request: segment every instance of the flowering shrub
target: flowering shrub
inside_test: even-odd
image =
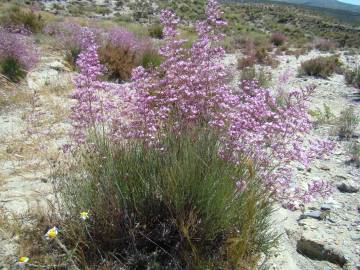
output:
[[[4,28],[0,28],[0,66],[1,72],[11,80],[13,81],[17,81],[26,75],[26,72],[34,66],[38,60],[38,55],[36,50],[30,39],[24,35],[11,33],[7,32]]]
[[[97,46],[93,43],[81,54],[78,61],[82,73],[77,80],[77,89],[73,96],[79,101],[73,109],[77,142],[84,142],[90,126],[93,133],[98,133],[100,129],[113,142],[125,139],[136,138],[145,142],[149,145],[161,146],[165,134],[169,132],[180,135],[185,131],[197,126],[210,127],[219,133],[222,147],[221,154],[224,159],[237,163],[242,161],[244,157],[252,159],[257,165],[258,173],[264,178],[264,183],[276,198],[292,208],[295,201],[308,202],[314,195],[327,195],[331,188],[323,181],[312,182],[306,190],[294,186],[290,164],[295,161],[308,166],[313,159],[327,153],[334,146],[326,141],[307,141],[304,136],[311,130],[312,125],[308,115],[306,103],[313,89],[309,88],[291,91],[287,95],[273,96],[270,90],[261,88],[254,82],[240,84],[239,89],[232,89],[227,85],[228,75],[225,67],[221,64],[224,56],[224,50],[216,45],[222,36],[217,29],[226,24],[221,18],[221,12],[215,1],[209,0],[206,15],[206,20],[196,23],[198,38],[190,48],[183,47],[185,40],[179,40],[176,28],[179,21],[171,11],[164,11],[162,17],[165,44],[159,49],[164,61],[158,68],[147,70],[141,67],[134,70],[132,83],[125,86],[100,82],[98,78],[101,72],[96,51]]]
[[[276,46],[280,46],[284,44],[287,40],[287,38],[283,33],[279,32],[276,32],[272,33],[272,34],[270,38],[271,42]]]
[[[238,269],[233,266],[255,266],[259,252],[267,253],[276,241],[276,235],[270,231],[270,217],[272,205],[269,201],[269,195],[254,172],[251,162],[239,164],[228,162],[218,155],[219,150],[218,137],[210,129],[206,130],[199,128],[178,135],[171,133],[165,135],[162,146],[167,150],[147,146],[135,138],[130,138],[126,144],[104,144],[101,139],[91,140],[93,151],[91,155],[85,154],[73,164],[68,172],[56,179],[61,189],[60,194],[63,212],[59,215],[65,219],[60,224],[62,233],[61,237],[76,257],[80,269],[86,269],[117,257],[119,261],[129,269],[157,269],[171,270],[194,269]],[[79,219],[79,213],[84,209],[90,209],[88,219],[84,221]],[[246,184],[239,179],[247,178]]]
[[[313,43],[314,48],[315,48],[321,51],[332,51],[336,48],[336,44],[332,41],[327,39],[322,38],[318,38],[314,40]]]

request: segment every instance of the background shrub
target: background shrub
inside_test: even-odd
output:
[[[347,83],[347,84],[351,85],[360,89],[360,65],[353,70],[347,70],[345,73],[345,79]]]
[[[244,57],[238,59],[238,69],[242,69],[244,68],[253,66],[255,64],[268,65],[273,67],[277,66],[279,62],[270,55],[265,47],[255,47],[252,51],[248,52]]]
[[[326,39],[322,38],[318,38],[314,40],[313,43],[314,48],[315,48],[321,51],[332,51],[336,49],[336,45],[333,41]]]
[[[334,55],[336,56],[319,57],[312,59],[306,61],[301,63],[301,67],[299,71],[300,76],[301,75],[305,75],[318,77],[327,78],[333,74],[335,72],[341,72],[341,66],[342,64],[339,59],[338,56]]]
[[[41,13],[34,12],[33,10],[22,8],[18,6],[12,6],[6,13],[5,11],[5,16],[1,18],[1,24],[7,26],[14,27],[12,26],[22,27],[22,26],[34,33],[38,33],[41,32],[45,24],[45,22]]]
[[[136,62],[136,54],[131,48],[127,47],[122,47],[118,46],[118,47],[109,44],[99,49],[99,53],[100,61],[105,65],[107,70],[106,72],[110,79],[115,80],[119,80],[123,81],[128,80],[131,76],[132,71],[135,66]]]
[[[257,178],[255,168],[251,161],[245,159],[237,165],[223,159],[218,155],[219,147],[217,136],[208,131],[196,129],[178,137],[168,134],[161,149],[145,146],[141,143],[132,141],[125,145],[111,145],[104,141],[96,141],[96,155],[84,155],[75,166],[67,171],[59,171],[56,177],[61,197],[65,220],[61,223],[62,235],[68,248],[73,249],[80,268],[85,268],[90,265],[96,265],[105,258],[115,258],[131,269],[197,269],[230,269],[255,266],[259,252],[267,253],[276,241],[276,236],[269,231],[269,220],[272,209],[267,194]],[[86,225],[78,218],[79,212],[89,210],[90,217]]]
[[[359,117],[355,112],[354,108],[352,106],[342,111],[340,116],[338,120],[338,124],[337,128],[338,134],[340,138],[351,138],[354,134],[354,133],[360,122],[360,118]]]

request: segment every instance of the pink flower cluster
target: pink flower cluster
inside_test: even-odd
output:
[[[143,140],[149,144],[161,144],[162,137],[169,131],[179,134],[190,127],[207,126],[220,134],[222,148],[221,155],[232,162],[241,162],[237,157],[244,157],[253,160],[260,176],[276,198],[291,207],[294,200],[307,202],[315,195],[327,195],[330,190],[328,185],[322,181],[313,182],[306,188],[301,188],[295,185],[290,164],[297,161],[308,166],[312,160],[329,152],[334,147],[332,143],[325,141],[312,142],[305,139],[312,127],[307,111],[306,103],[314,88],[309,88],[291,91],[287,95],[273,96],[270,90],[261,88],[254,82],[242,82],[236,90],[228,86],[228,73],[223,64],[224,50],[216,43],[222,36],[218,30],[227,23],[221,19],[222,14],[215,0],[209,0],[206,11],[206,20],[196,23],[198,38],[189,49],[182,45],[187,41],[179,39],[177,29],[178,19],[171,11],[164,11],[162,15],[165,43],[159,50],[165,61],[157,68],[146,70],[140,66],[133,71],[133,81],[129,84],[111,84],[99,80],[102,69],[97,56],[97,47],[92,33],[87,29],[82,29],[92,41],[87,40],[88,47],[80,55],[78,62],[81,73],[75,81],[77,87],[73,97],[78,100],[73,109],[73,117],[75,138],[79,144],[85,141],[87,132],[101,132],[115,143],[131,137]]]
[[[0,60],[8,57],[12,57],[18,61],[26,71],[30,69],[37,63],[38,59],[38,55],[37,50],[34,44],[31,39],[31,38],[19,33],[8,32],[6,29],[0,27]]]

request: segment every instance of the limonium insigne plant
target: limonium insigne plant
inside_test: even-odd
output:
[[[305,136],[313,128],[308,113],[307,102],[314,89],[310,87],[291,91],[280,98],[272,95],[270,90],[259,87],[255,82],[241,83],[236,90],[227,85],[228,73],[223,64],[224,50],[217,45],[222,36],[219,29],[227,23],[221,19],[221,12],[215,1],[209,0],[205,20],[196,23],[198,38],[190,48],[183,46],[186,41],[179,38],[177,27],[179,20],[172,12],[167,10],[162,13],[161,21],[164,26],[163,30],[165,44],[158,50],[164,61],[159,67],[148,70],[141,67],[134,69],[132,83],[124,85],[106,83],[99,79],[103,68],[99,63],[96,45],[91,31],[87,29],[87,49],[80,54],[78,61],[81,73],[75,81],[77,87],[73,95],[78,101],[73,110],[74,138],[79,143],[84,143],[89,132],[97,134],[101,131],[110,141],[115,143],[131,138],[142,140],[149,145],[156,145],[161,148],[162,139],[169,131],[175,134],[180,134],[192,126],[209,126],[220,134],[221,156],[230,162],[239,162],[238,157],[245,156],[255,161],[258,172],[263,177],[263,182],[272,193],[274,197],[290,208],[301,202],[308,202],[315,196],[327,196],[331,189],[327,182],[320,180],[309,183],[307,189],[296,184],[290,164],[297,161],[308,167],[312,160],[328,153],[335,146],[331,142],[324,140],[308,141]]]
[[[5,29],[0,27],[0,72],[6,76],[6,77],[15,82],[19,81],[21,78],[25,77],[26,73],[37,63],[38,59],[38,54],[36,49],[33,43],[30,38],[24,35],[15,33],[9,32]]]

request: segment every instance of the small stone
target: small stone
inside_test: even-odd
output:
[[[350,233],[350,238],[354,241],[359,241],[360,239],[360,234],[356,233],[352,233],[351,235]]]
[[[333,207],[329,204],[324,203],[326,204],[322,204],[320,209],[324,211],[330,211],[332,208]]]
[[[337,175],[336,174],[335,179],[341,181],[341,180],[345,180],[349,177],[342,175]]]
[[[307,211],[300,216],[299,219],[299,220],[309,218],[313,218],[318,220],[322,220],[323,218],[322,212],[318,210],[310,210],[312,211]]]
[[[336,264],[342,267],[347,263],[347,259],[341,251],[336,248],[327,245],[322,241],[314,239],[309,238],[303,235],[297,242],[297,251],[301,254],[313,259],[317,260],[326,261]]]
[[[359,191],[359,188],[351,184],[348,184],[344,182],[341,182],[343,183],[337,185],[338,190],[343,193],[355,193]]]
[[[41,180],[40,178],[41,182],[46,183],[49,181],[45,178],[41,178]]]
[[[324,165],[320,165],[318,168],[325,171],[330,171],[330,168],[328,166]]]

